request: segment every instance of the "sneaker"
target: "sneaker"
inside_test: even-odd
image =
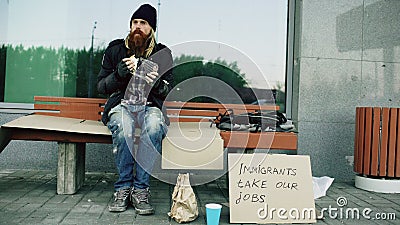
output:
[[[149,188],[143,189],[136,189],[132,188],[131,197],[131,202],[137,214],[142,215],[147,215],[152,214],[154,213],[154,209],[152,205],[149,203],[150,193]]]
[[[130,188],[126,188],[128,189],[122,189],[118,191],[117,191],[113,194],[114,198],[114,200],[109,206],[109,211],[112,212],[122,212],[126,210],[128,205],[129,205],[129,200]]]

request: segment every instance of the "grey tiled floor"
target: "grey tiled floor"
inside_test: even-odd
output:
[[[152,199],[156,209],[156,214],[149,216],[137,216],[132,208],[122,213],[109,213],[106,207],[111,200],[113,183],[116,179],[116,175],[107,173],[87,173],[85,184],[76,195],[56,195],[56,177],[55,172],[49,171],[17,170],[0,170],[0,224],[122,224],[151,225],[178,224],[167,216],[171,203],[170,197],[173,190],[173,186],[154,179],[152,181]],[[346,218],[345,213],[336,215],[328,212],[324,213],[325,218],[317,221],[317,224],[400,224],[400,194],[385,194],[369,192],[355,188],[353,182],[342,183],[334,182],[326,196],[316,200],[316,208],[320,210],[331,207],[337,207],[336,201],[338,197],[345,197],[349,203],[346,207],[358,208],[361,213],[364,208],[371,208],[370,220],[362,218],[358,219]],[[228,191],[226,187],[226,182],[223,178],[207,184],[193,187],[198,200],[200,214],[198,218],[189,224],[206,224],[204,204],[211,202],[217,202],[224,203],[228,202]],[[229,208],[223,206],[220,225],[229,224]],[[397,219],[378,220],[374,219],[377,215],[390,217],[394,215]]]

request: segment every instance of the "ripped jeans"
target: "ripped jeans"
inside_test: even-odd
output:
[[[161,158],[161,148],[162,140],[165,136],[167,132],[167,126],[160,108],[147,106],[119,104],[109,112],[109,121],[107,125],[112,134],[113,146],[113,151],[115,155],[115,160],[119,176],[118,180],[114,184],[115,191],[127,188],[132,186],[137,189],[143,189],[149,187],[150,173],[157,159]],[[135,149],[135,126],[141,129],[139,144],[137,149]],[[133,174],[135,168],[136,175]]]

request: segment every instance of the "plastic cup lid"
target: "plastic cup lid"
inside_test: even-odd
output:
[[[215,203],[208,203],[210,204],[206,204],[205,207],[207,208],[214,209],[218,209],[222,208],[222,205]]]

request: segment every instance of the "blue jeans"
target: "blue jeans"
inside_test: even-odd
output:
[[[116,191],[127,188],[132,186],[137,189],[149,188],[150,173],[155,163],[156,159],[161,157],[161,148],[162,140],[165,136],[167,132],[167,126],[161,110],[156,107],[143,106],[139,105],[132,105],[120,104],[109,111],[109,121],[107,125],[112,134],[113,145],[115,156],[115,160],[118,171],[119,177],[114,186]],[[135,127],[141,128],[140,140],[137,149],[135,149]],[[133,174],[135,168],[136,175]]]

